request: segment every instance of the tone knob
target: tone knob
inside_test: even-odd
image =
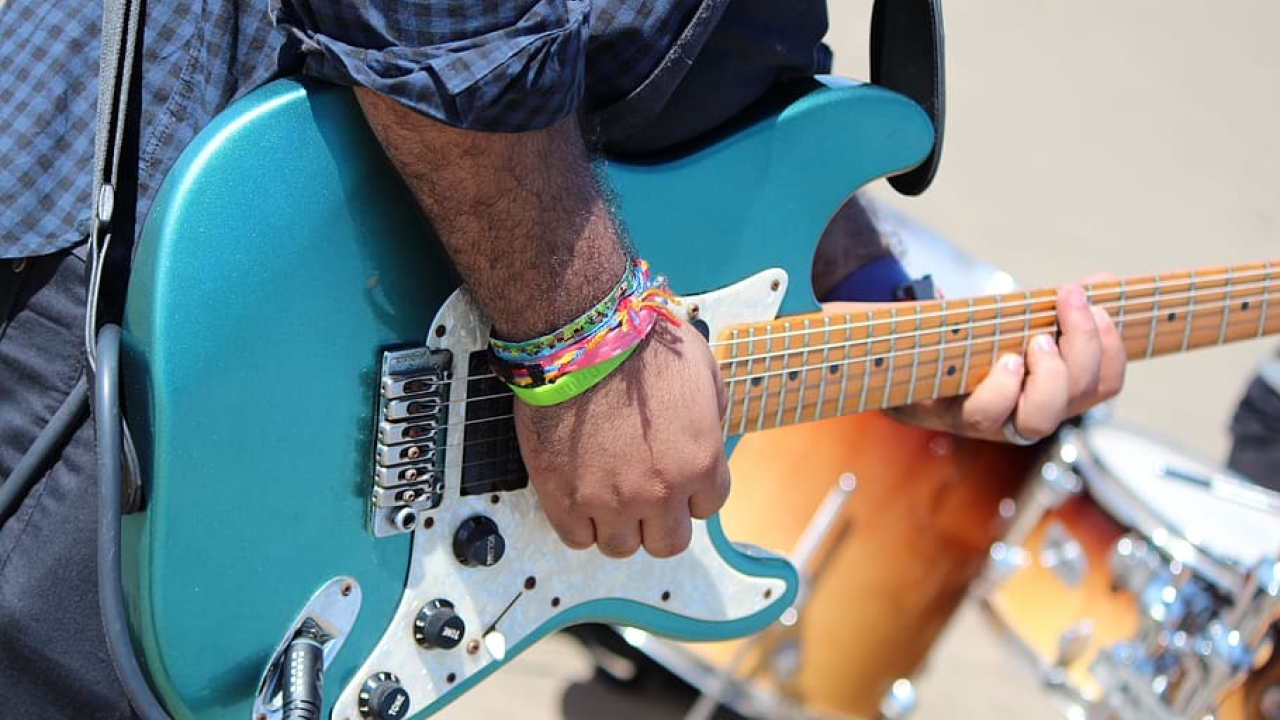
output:
[[[464,620],[455,612],[453,604],[447,600],[438,599],[428,602],[418,613],[414,622],[414,639],[423,648],[448,650],[457,646],[465,636],[466,626]]]
[[[468,567],[488,567],[497,563],[502,557],[505,551],[505,542],[495,522],[487,516],[477,515],[466,520],[460,525],[455,533],[453,544],[455,555],[459,562]]]
[[[361,715],[368,720],[401,720],[409,715],[410,699],[408,693],[401,685],[397,676],[387,672],[379,672],[366,680],[358,696],[358,709]]]

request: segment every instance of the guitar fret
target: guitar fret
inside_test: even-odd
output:
[[[992,337],[992,344],[991,357],[994,362],[999,356],[999,340],[1002,330],[1004,319],[1004,294],[996,296],[995,305],[996,314]]]
[[[972,346],[973,346],[973,335],[975,320],[975,312],[974,299],[972,296],[968,298],[967,309],[967,321],[966,336],[964,344],[964,349],[962,369],[960,375],[960,387],[964,388],[968,386]],[[935,393],[935,399],[939,395]]]
[[[799,385],[793,425],[801,422],[804,405],[805,391],[808,381],[808,350],[810,339],[811,326],[808,318],[804,318],[804,326],[805,350],[803,350],[801,356],[800,369],[793,371],[797,373],[796,377]]]
[[[881,407],[890,407],[889,401],[894,373],[896,351],[897,321],[897,308],[890,305],[889,310],[890,319],[889,344],[887,370],[882,396]]]
[[[1149,359],[1153,356],[1156,336],[1156,331],[1159,314],[1160,280],[1158,273],[1153,283],[1151,318],[1145,357]]]
[[[1184,316],[1184,331],[1181,349],[1184,353],[1189,346],[1195,306],[1196,277],[1194,270],[1190,272],[1188,280],[1188,296],[1187,309]]]
[[[915,334],[914,351],[912,355],[911,370],[908,382],[907,395],[905,404],[910,405],[914,398],[914,391],[918,373],[919,357],[922,342],[923,328],[919,306],[917,304],[915,319]]]
[[[729,379],[726,391],[729,398],[734,397],[739,379],[738,375],[740,371],[738,336],[738,331],[735,327],[731,332],[730,340]],[[728,408],[723,419],[723,434],[726,439],[730,436],[730,426],[732,419],[732,408]]]
[[[772,329],[767,329],[764,339],[764,369],[760,374],[761,382],[759,386],[760,404],[756,417],[756,431],[765,429],[764,420],[767,409],[767,404],[769,397],[770,365],[772,358],[772,351],[773,333]]]
[[[939,335],[937,367],[934,374],[934,380],[933,387],[930,394],[930,399],[938,397],[941,385],[941,380],[943,375],[942,368],[945,362],[946,341],[947,325],[948,317],[943,304],[939,303],[938,306],[941,317],[941,323],[939,327]]]
[[[1122,337],[1125,323],[1125,308],[1126,304],[1127,282],[1122,279],[1118,281],[1119,299],[1119,306],[1115,321],[1117,333]]]
[[[874,317],[872,311],[866,311],[866,326],[867,330],[866,334],[865,343],[866,349],[864,361],[864,369],[863,378],[858,405],[858,413],[865,412],[871,376],[872,354],[871,328]],[[841,402],[841,407],[843,407],[843,393],[842,391]],[[848,354],[846,351],[846,359]]]
[[[1022,336],[1024,343],[1029,343],[1031,334],[1031,312],[1032,292],[1029,290],[1024,291],[1023,327]]]
[[[742,400],[742,409],[738,434],[744,434],[747,430],[747,423],[749,415],[750,401],[752,394],[752,388],[755,381],[755,327],[748,328],[747,348],[748,368],[748,377]]]
[[[822,358],[819,370],[818,400],[815,404],[813,421],[821,420],[822,409],[826,402],[827,376],[829,372],[830,324],[830,315],[823,315],[823,326]]]
[[[779,390],[778,406],[774,423],[774,427],[781,427],[783,423],[783,415],[785,410],[787,390],[790,377],[790,371],[792,327],[790,322],[784,322],[783,326],[786,348],[782,356],[782,366],[778,382]]]
[[[1258,337],[1262,337],[1266,334],[1265,330],[1268,313],[1268,303],[1269,295],[1266,289],[1270,286],[1272,279],[1272,266],[1270,261],[1264,261],[1264,288],[1262,296],[1258,328],[1256,335]]]
[[[1232,268],[1227,266],[1226,270],[1227,276],[1225,288],[1225,296],[1222,305],[1222,316],[1220,322],[1220,326],[1217,345],[1221,346],[1225,343],[1227,326],[1229,315],[1231,309],[1232,301],[1231,295],[1233,280]]]

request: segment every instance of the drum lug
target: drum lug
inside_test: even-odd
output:
[[[1080,543],[1062,523],[1055,520],[1047,526],[1039,553],[1039,563],[1072,590],[1079,587],[1088,571],[1088,562],[1087,557]]]
[[[1094,626],[1090,620],[1084,619],[1066,629],[1059,637],[1057,645],[1058,655],[1055,662],[1055,667],[1064,669],[1084,656],[1094,636]]]
[[[1075,447],[1069,442],[1063,442],[1059,448],[1059,459],[1051,459],[1042,464],[1040,472],[1041,483],[1040,498],[1047,510],[1057,508],[1065,501],[1083,492],[1085,481],[1070,468],[1077,454]]]
[[[982,587],[999,587],[1007,579],[1027,566],[1030,561],[1030,555],[1025,548],[1015,544],[998,541],[993,543],[989,551],[989,561],[982,582]]]
[[[1135,533],[1130,532],[1120,537],[1113,545],[1109,555],[1109,562],[1113,586],[1136,594],[1149,585],[1160,573],[1165,564],[1162,558],[1145,540]]]

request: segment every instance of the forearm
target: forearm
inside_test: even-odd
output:
[[[573,116],[544,129],[519,133],[486,133],[455,128],[427,118],[373,92],[358,88],[356,94],[375,134],[433,224],[445,248],[476,299],[494,323],[495,334],[506,339],[524,339],[549,332],[569,322],[609,292],[624,272],[626,254],[604,197],[593,174],[588,154]]]

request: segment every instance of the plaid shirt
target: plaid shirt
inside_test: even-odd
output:
[[[698,8],[728,0],[449,0],[270,0],[270,10],[259,0],[211,0],[201,3],[153,0],[147,4],[143,64],[138,217],[143,219],[162,177],[197,131],[230,101],[274,77],[302,71],[336,82],[369,86],[431,116],[454,125],[485,131],[522,131],[548,126],[580,107],[590,112],[621,100],[653,74]],[[6,73],[0,91],[0,257],[24,257],[49,253],[83,242],[88,231],[101,6],[82,0],[0,0],[0,66]]]

